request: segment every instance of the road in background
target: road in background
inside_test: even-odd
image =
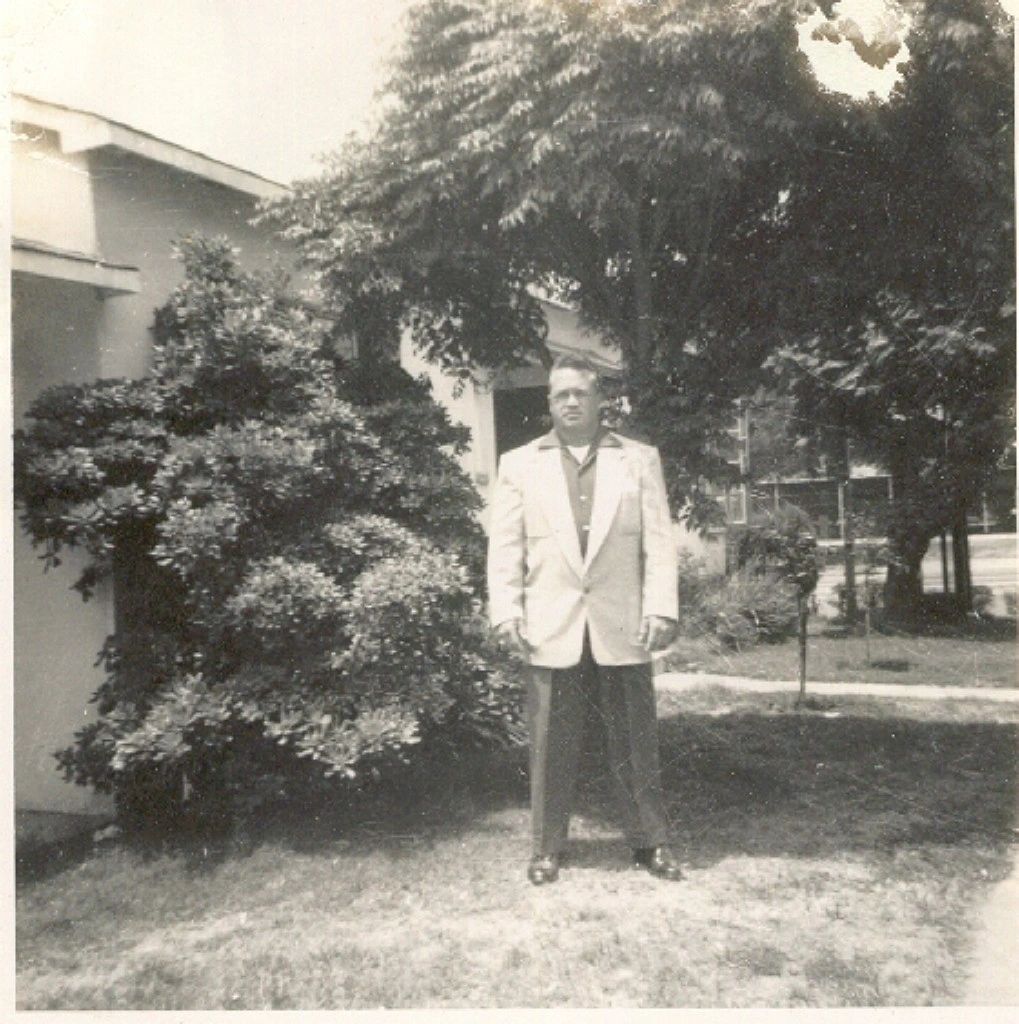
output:
[[[991,604],[984,610],[993,615],[1015,615],[1015,597],[1019,584],[1019,539],[1016,534],[972,534],[970,538],[971,574],[973,587],[987,587],[991,592]],[[844,568],[840,565],[826,567],[821,575],[816,592],[818,613],[825,617],[835,617],[837,610],[834,589],[844,581]],[[942,566],[939,542],[935,539],[931,544],[922,564],[925,591],[934,593],[943,591]],[[864,578],[864,564],[857,562],[857,586],[862,589]],[[872,574],[871,579],[880,585],[884,579],[884,570],[879,568]],[[951,584],[952,559],[950,544],[948,551],[949,579]]]

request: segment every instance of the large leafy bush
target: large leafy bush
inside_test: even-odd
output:
[[[468,441],[419,383],[391,364],[347,362],[335,355],[328,325],[288,291],[284,279],[242,273],[226,243],[192,239],[180,245],[186,279],[156,316],[153,366],[147,378],[51,388],[30,409],[30,426],[16,435],[16,488],[24,524],[51,564],[71,545],[91,555],[77,586],[87,598],[100,578],[112,573],[117,589],[117,630],[102,653],[109,674],[95,696],[99,715],[58,758],[68,778],[115,794],[125,818],[151,820],[202,807],[216,811],[377,775],[424,744],[508,741],[520,738],[519,694],[498,661],[480,615],[478,498],[454,458]]]

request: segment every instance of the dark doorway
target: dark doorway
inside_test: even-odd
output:
[[[529,442],[547,432],[552,427],[548,409],[547,387],[543,385],[496,390],[494,396],[495,428],[497,455]]]

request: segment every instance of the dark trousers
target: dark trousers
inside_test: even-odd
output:
[[[533,851],[536,855],[558,853],[565,847],[586,721],[601,719],[604,727],[611,779],[627,841],[633,848],[662,845],[668,841],[666,816],[660,778],[656,712],[651,663],[606,667],[593,661],[586,633],[581,663],[567,669],[530,668],[528,686],[528,713]]]

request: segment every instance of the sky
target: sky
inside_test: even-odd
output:
[[[861,98],[871,94],[886,101],[900,76],[899,67],[909,60],[908,48],[902,42],[901,49],[879,67],[862,59],[849,39],[854,36],[861,41],[894,43],[903,39],[909,27],[909,18],[884,0],[842,0],[834,9],[835,28],[843,31],[835,33],[836,39],[816,38],[815,30],[828,20],[820,10],[806,20],[799,28],[799,46],[807,55],[817,80],[827,88]]]
[[[373,91],[383,82],[384,59],[399,36],[398,25],[407,0],[7,0],[2,33],[11,64],[12,90],[96,113],[283,182],[315,173],[315,156],[336,149],[343,136],[371,117]]]
[[[411,0],[7,0],[0,24],[0,44],[10,65],[12,90],[99,114],[282,182],[316,174],[316,156],[337,148],[348,131],[365,129],[373,115],[373,95],[384,80],[385,59],[401,36],[401,16]],[[861,61],[848,37],[835,41],[812,38],[819,18],[802,28],[799,39],[823,85],[856,96],[887,96],[908,53],[902,49],[880,69]],[[907,25],[883,0],[843,0],[836,9],[846,35],[893,37]],[[1003,0],[1003,6],[1014,16],[1019,0]]]

